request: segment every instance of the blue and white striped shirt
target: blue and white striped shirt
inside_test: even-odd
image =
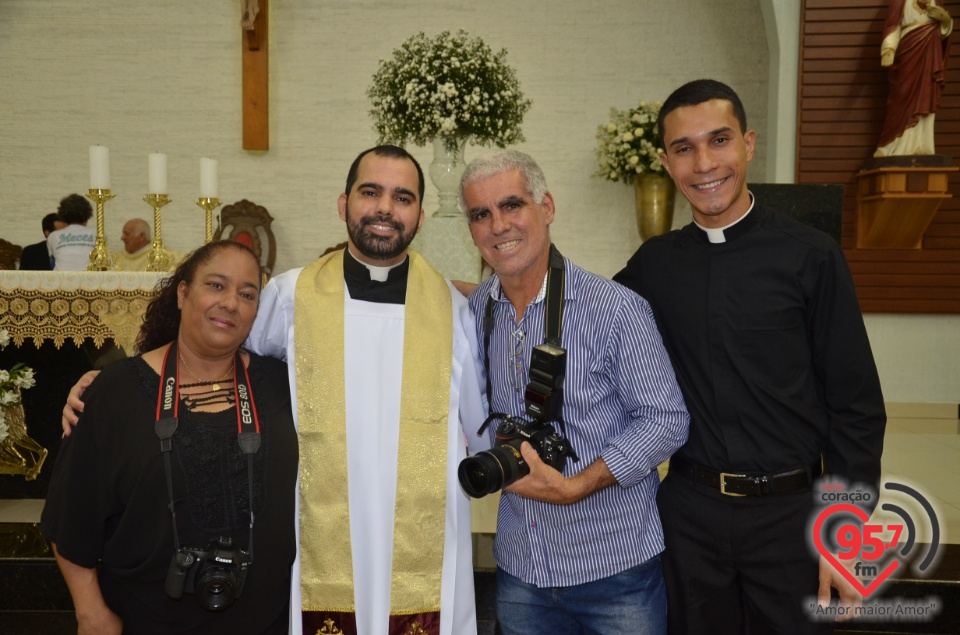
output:
[[[563,474],[570,477],[602,457],[618,482],[571,505],[553,505],[504,492],[499,509],[495,554],[498,565],[513,576],[540,587],[571,586],[612,576],[658,555],[663,549],[663,536],[654,499],[659,482],[656,467],[687,440],[690,419],[648,303],[625,287],[579,268],[565,258],[566,284],[563,308],[562,343],[567,352],[563,415],[567,434],[580,462],[567,461]],[[490,339],[491,411],[525,417],[524,390],[529,379],[529,362],[533,347],[544,341],[545,285],[517,324],[515,309],[503,295],[495,275],[470,294],[470,306],[477,317],[478,339],[483,342],[483,317],[487,298],[494,297],[494,326]],[[490,425],[491,440],[497,425]]]

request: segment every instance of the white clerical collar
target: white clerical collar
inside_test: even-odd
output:
[[[369,264],[357,258],[351,253],[349,253],[349,248],[347,248],[347,252],[353,260],[367,269],[371,280],[378,282],[383,282],[387,281],[390,270],[406,262],[406,259],[394,265],[388,266],[377,266]]]
[[[371,280],[379,282],[385,282],[388,278],[390,270],[402,263],[398,263],[391,266],[375,266],[361,261],[357,261],[368,269]]]
[[[706,233],[710,243],[722,243],[726,242],[726,238],[724,232],[742,221],[753,209],[755,202],[752,193],[748,192],[750,199],[750,206],[744,214],[736,220],[729,224],[721,228],[708,228],[701,225],[694,220],[694,224]]]

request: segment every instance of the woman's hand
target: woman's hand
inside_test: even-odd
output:
[[[51,547],[69,590],[74,603],[78,625],[78,635],[120,635],[123,630],[122,620],[107,606],[100,590],[96,568],[89,568],[78,565],[59,554],[56,543],[52,543]]]

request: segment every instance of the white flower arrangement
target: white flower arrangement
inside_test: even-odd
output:
[[[23,390],[31,388],[35,385],[34,371],[22,363],[17,363],[9,371],[0,369],[0,443],[8,436],[9,430],[5,420],[5,408],[19,402],[20,396],[18,389]],[[0,329],[0,350],[6,348],[10,341],[9,333],[4,329]]]
[[[596,155],[599,167],[595,175],[614,182],[619,181],[629,184],[633,182],[636,175],[648,173],[664,175],[665,171],[660,161],[659,153],[663,151],[657,128],[657,119],[663,102],[650,102],[640,101],[638,107],[620,111],[611,107],[609,123],[599,126],[596,133],[597,143]]]
[[[431,39],[421,32],[405,41],[388,60],[381,60],[367,93],[373,105],[371,112],[380,143],[390,143],[403,146],[408,142],[423,146],[440,136],[450,150],[467,138],[479,145],[495,145],[501,148],[524,141],[520,125],[531,104],[522,93],[514,70],[506,62],[506,49],[495,53],[479,37],[471,39],[466,31],[459,30],[454,36],[447,30]]]

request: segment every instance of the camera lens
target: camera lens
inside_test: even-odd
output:
[[[518,450],[511,445],[504,445],[479,453],[475,456],[463,460],[458,467],[458,479],[465,492],[471,497],[480,498],[508,486],[529,472],[529,468],[522,459]]]
[[[216,611],[225,609],[231,605],[235,598],[235,592],[234,573],[218,567],[203,572],[197,582],[196,589],[197,599],[206,610]]]

